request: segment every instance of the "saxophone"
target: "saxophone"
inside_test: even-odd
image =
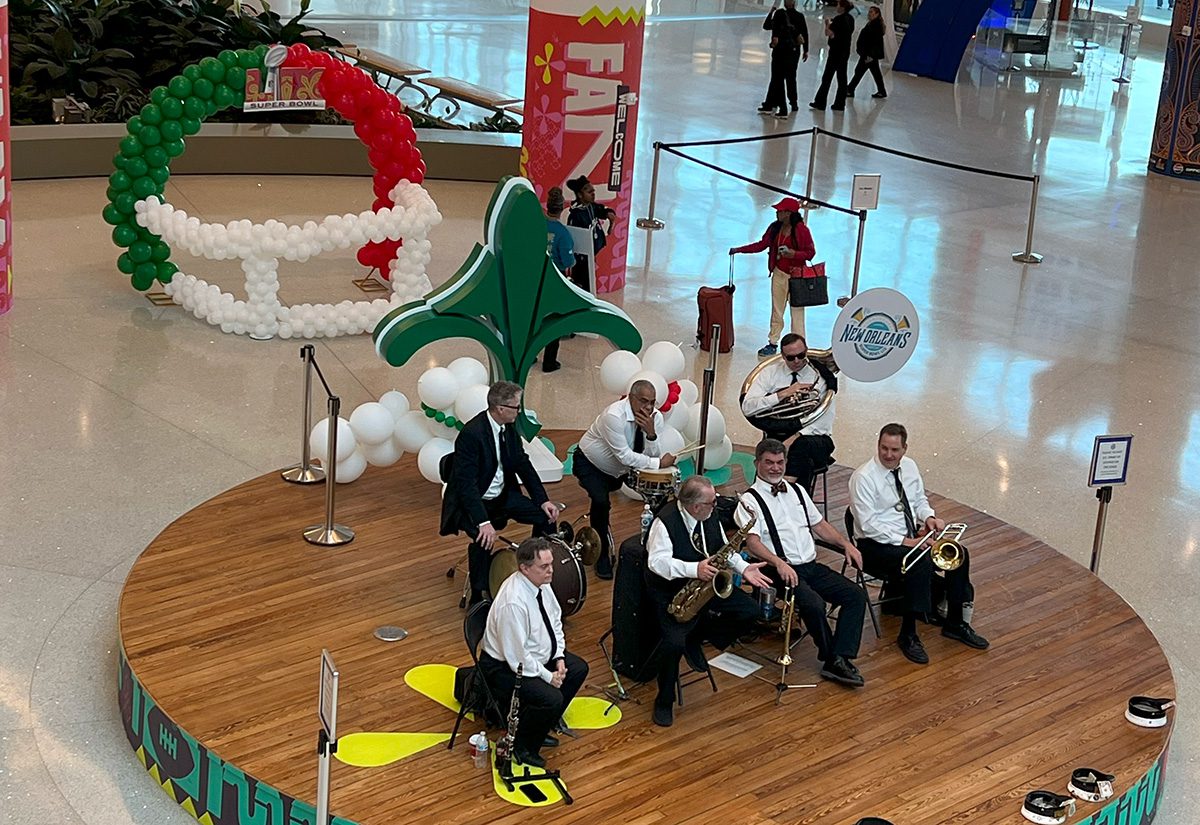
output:
[[[513,694],[507,719],[505,736],[497,742],[495,758],[497,769],[501,777],[511,777],[515,735],[519,721],[519,694],[521,686],[523,665],[518,663]]]
[[[691,621],[714,596],[724,599],[729,597],[733,589],[733,575],[730,569],[730,559],[740,548],[756,521],[756,512],[750,507],[743,504],[750,517],[747,523],[737,530],[717,552],[707,560],[718,569],[712,582],[705,582],[699,579],[689,580],[674,597],[668,607],[668,613],[681,623]]]

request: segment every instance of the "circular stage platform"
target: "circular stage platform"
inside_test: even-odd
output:
[[[372,768],[333,763],[331,805],[337,822],[381,825],[422,820],[439,823],[522,822],[538,817],[577,823],[673,823],[687,821],[851,825],[864,816],[882,816],[899,825],[1018,823],[1024,794],[1042,788],[1064,794],[1072,769],[1085,766],[1116,774],[1115,797],[1103,804],[1082,803],[1068,823],[1142,825],[1154,819],[1172,727],[1144,730],[1123,719],[1131,695],[1175,696],[1171,670],[1153,635],[1124,601],[1088,571],[1013,526],[945,498],[931,497],[940,517],[966,523],[977,595],[974,625],[993,645],[980,653],[923,628],[931,665],[911,665],[893,645],[899,619],[884,616],[879,640],[867,622],[859,664],[868,684],[857,691],[819,680],[814,649],[806,639],[796,647],[792,681],[819,683],[815,689],[788,692],[777,707],[772,686],[716,670],[717,694],[703,684],[688,687],[673,728],[657,728],[649,721],[654,686],[632,687],[616,726],[586,730],[545,755],[562,773],[576,804],[538,812],[506,802],[495,793],[486,769],[472,767],[464,736],[452,752],[443,745],[456,717],[448,707],[405,683],[419,665],[469,663],[458,605],[464,571],[451,581],[445,571],[464,557],[465,539],[438,537],[439,488],[421,478],[411,455],[389,468],[370,468],[360,480],[338,489],[338,520],[357,531],[353,544],[331,550],[308,545],[300,531],[323,518],[323,486],[295,487],[271,473],[231,489],[182,516],[161,533],[133,566],[120,601],[120,704],[128,739],[154,779],[199,821],[219,825],[315,824],[318,660],[323,647],[331,652],[340,670],[339,731],[423,733],[398,761]],[[580,696],[598,696],[611,677],[597,642],[610,623],[612,588],[592,576],[584,609],[566,621],[567,646],[589,661],[592,673]],[[572,519],[586,511],[586,497],[571,477],[547,489]],[[619,538],[638,531],[640,505],[615,496],[613,526]],[[849,470],[837,466],[829,474],[831,522],[840,527]],[[408,639],[385,645],[371,634],[385,623],[407,627]],[[547,431],[562,456],[580,433]],[[781,643],[765,638],[756,648],[775,655]],[[736,468],[731,491],[745,486]]]

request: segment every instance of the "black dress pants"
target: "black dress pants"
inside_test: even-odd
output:
[[[587,662],[569,651],[564,651],[563,656],[566,667],[566,676],[561,688],[555,688],[536,674],[523,674],[519,697],[518,724],[514,737],[514,747],[535,754],[540,750],[543,740],[563,715],[567,707],[583,685],[589,670]],[[515,684],[515,674],[505,662],[482,652],[479,665],[488,684],[499,703],[502,716],[507,717]],[[554,667],[548,663],[547,668],[553,671]]]
[[[858,656],[860,646],[867,602],[865,592],[856,583],[821,563],[815,561],[791,566],[800,580],[794,590],[796,612],[816,645],[820,660],[824,662],[837,655],[852,659]],[[826,603],[840,608],[835,630],[831,631],[826,612]],[[772,580],[781,597],[784,586],[773,566],[763,569]]]
[[[621,487],[622,479],[607,474],[595,467],[582,451],[577,448],[573,455],[572,473],[590,498],[589,520],[591,525],[600,535],[603,556],[610,554],[613,543],[610,526],[611,504],[611,493]]]
[[[855,542],[863,557],[865,572],[902,588],[905,613],[926,614],[931,613],[933,608],[933,588],[936,569],[927,551],[903,577],[900,572],[903,557],[912,549],[898,545],[885,544],[868,539],[859,538]],[[961,566],[945,573],[945,593],[947,601],[952,607],[959,607],[966,602],[973,601],[974,591],[969,574],[969,556],[964,546],[964,556]]]
[[[827,467],[831,463],[835,445],[831,437],[827,435],[798,435],[788,448],[786,473],[812,494],[815,472],[819,468]]]
[[[764,104],[775,109],[785,109],[789,103],[793,108],[797,107],[798,96],[797,89],[797,72],[800,56],[800,50],[776,47],[772,52],[769,84]]]
[[[658,590],[652,591],[662,636],[659,646],[658,663],[658,696],[656,701],[665,704],[669,701],[673,704],[679,675],[680,658],[689,642],[697,644],[707,641],[720,649],[726,648],[751,629],[759,612],[759,608],[752,597],[740,588],[735,588],[728,599],[713,598],[692,621],[679,622],[666,611],[671,599]]]
[[[886,89],[884,83],[883,74],[878,60],[860,56],[854,71],[848,87],[848,94],[852,96],[865,73],[869,70],[875,82],[878,94],[886,96]]]
[[[498,531],[510,520],[533,526],[533,535],[542,536],[552,534],[556,527],[543,510],[520,492],[518,487],[503,490],[496,499],[482,501],[490,521]],[[489,576],[492,553],[474,541],[479,531],[479,524],[463,525],[464,530],[472,540],[468,548],[469,575],[473,602],[479,599],[484,591],[489,591]],[[503,549],[505,545],[499,544],[499,548]]]
[[[827,102],[829,88],[836,75],[837,85],[833,107],[837,109],[844,108],[846,89],[848,84],[847,77],[849,54],[840,54],[830,53],[827,58],[821,82],[813,101],[818,108],[825,109]]]

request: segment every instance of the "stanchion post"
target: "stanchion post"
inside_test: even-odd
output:
[[[301,347],[300,354],[305,366],[303,386],[301,463],[281,471],[281,477],[286,481],[299,484],[313,484],[325,479],[325,471],[321,468],[312,466],[309,439],[312,426],[311,400],[312,396],[312,376],[314,365],[314,345],[306,344]]]
[[[1108,505],[1111,501],[1113,488],[1109,485],[1098,488],[1096,495],[1099,500],[1099,505],[1090,564],[1090,569],[1093,574],[1098,574],[1106,523]]]
[[[346,544],[354,539],[355,534],[350,528],[334,522],[336,475],[337,434],[340,406],[340,397],[331,395],[328,400],[328,430],[326,471],[325,523],[305,528],[303,535],[307,542],[323,546],[336,546]]]
[[[653,143],[654,151],[654,156],[652,170],[652,178],[647,217],[640,218],[635,222],[638,228],[651,231],[664,228],[665,223],[655,218],[656,198],[662,142]]]
[[[865,227],[867,218],[867,214],[866,210],[860,210],[858,214],[858,219],[859,223],[856,249],[850,298],[855,297],[859,290],[860,272],[865,236]],[[846,302],[839,301],[839,306],[844,306]]]
[[[1030,207],[1027,229],[1027,236],[1025,249],[1012,255],[1012,260],[1026,264],[1038,264],[1043,261],[1043,256],[1032,251],[1036,212],[1040,180],[1040,175],[1035,175],[1032,184]]]
[[[810,148],[808,169],[805,190],[804,219],[807,224],[810,210],[818,207],[810,206],[811,201],[817,151],[817,143],[818,137],[821,131],[819,127],[813,127],[810,137]]]
[[[714,387],[716,365],[719,352],[722,326],[713,323],[710,344],[710,364],[704,371],[703,384],[701,392],[701,405],[699,431],[698,436],[699,446],[696,458],[696,475],[703,475],[706,450],[708,418]]]

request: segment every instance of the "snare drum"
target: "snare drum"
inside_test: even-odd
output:
[[[634,480],[633,489],[647,501],[662,500],[677,493],[680,485],[680,474],[677,467],[672,467],[657,469],[640,469],[634,471]]]
[[[554,570],[551,588],[560,606],[563,616],[570,616],[582,609],[587,593],[586,570],[570,546],[557,539],[549,538],[549,542],[553,557]],[[507,578],[519,570],[514,549],[505,549],[493,554],[489,571],[489,590],[494,598],[500,587]]]

